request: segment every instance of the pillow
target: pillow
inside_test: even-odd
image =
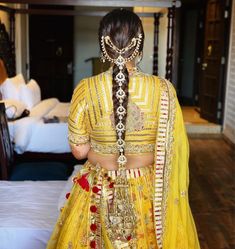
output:
[[[7,118],[10,119],[14,119],[20,117],[25,109],[26,109],[26,105],[22,102],[17,100],[9,99],[4,99],[6,100],[0,101],[1,102],[3,102],[5,105]]]
[[[11,81],[13,80],[7,79],[6,79],[0,87],[0,90],[2,94],[2,99],[9,99],[20,100],[19,88]]]
[[[31,109],[30,114],[31,117],[42,117],[44,116],[52,110],[59,102],[60,101],[56,98],[51,98],[43,100]]]
[[[2,94],[2,99],[9,99],[20,100],[20,87],[21,85],[25,85],[25,81],[22,74],[19,74],[14,77],[10,78],[7,78],[2,84],[1,83],[0,90]]]
[[[60,211],[61,209],[64,205],[67,199],[66,196],[71,190],[73,186],[73,178],[77,175],[80,170],[82,166],[83,165],[76,165],[75,164],[74,169],[71,175],[68,180],[67,180],[65,185],[60,195],[58,202],[58,210]]]
[[[19,74],[11,78],[9,78],[14,84],[17,88],[18,87],[21,85],[25,85],[26,83],[24,78],[22,74]]]
[[[24,102],[29,110],[41,101],[41,91],[39,86],[35,80],[31,79],[28,83],[29,84],[21,85],[20,86],[20,100]]]

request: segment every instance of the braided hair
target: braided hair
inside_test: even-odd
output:
[[[123,9],[115,9],[104,16],[100,23],[99,32],[99,41],[102,41],[103,37],[107,37],[110,38],[110,42],[114,46],[100,42],[100,48],[103,53],[105,49],[107,59],[113,63],[112,78],[112,93],[113,107],[115,128],[120,120],[117,111],[120,102],[117,96],[117,91],[121,88],[125,93],[125,97],[123,100],[122,105],[126,111],[122,118],[122,122],[126,127],[127,111],[128,100],[129,94],[128,90],[129,80],[129,74],[126,65],[126,63],[122,65],[121,70],[125,77],[121,86],[120,85],[117,80],[117,77],[120,71],[120,68],[115,61],[118,57],[121,54],[116,51],[129,47],[129,49],[126,49],[122,54],[123,59],[130,58],[132,59],[142,52],[143,48],[144,34],[142,23],[140,19],[136,14],[131,11]],[[138,34],[141,38],[140,43],[129,46],[133,39],[134,38],[138,37]],[[120,137],[125,141],[125,130]],[[116,128],[116,134],[118,139],[118,132]],[[115,46],[117,49],[112,48]]]

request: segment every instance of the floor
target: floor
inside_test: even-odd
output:
[[[216,124],[209,122],[206,120],[200,117],[199,108],[198,108],[195,106],[181,106],[184,120],[188,134],[220,134],[221,132],[221,125]]]
[[[211,123],[208,121],[200,117],[199,108],[198,108],[195,106],[181,106],[183,114],[184,119],[186,123],[191,124],[189,123],[200,124],[209,124],[213,125],[213,123]]]
[[[222,139],[206,139],[190,138],[190,161],[189,165],[190,169],[190,181],[189,192],[190,204],[197,228],[201,245],[201,249],[235,249],[235,148],[228,144]]]

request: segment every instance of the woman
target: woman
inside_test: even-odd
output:
[[[189,147],[181,111],[173,85],[169,82],[161,78],[143,73],[136,69],[135,65],[142,55],[144,36],[142,24],[138,16],[132,12],[123,9],[119,9],[111,12],[102,19],[99,30],[99,38],[103,61],[108,60],[112,66],[108,71],[93,77],[82,80],[76,88],[72,97],[69,120],[69,139],[74,156],[78,159],[88,158],[82,169],[74,179],[74,186],[58,220],[48,245],[47,249],[109,248],[168,249],[200,249],[194,222],[188,202],[188,186],[189,182],[188,165]]]

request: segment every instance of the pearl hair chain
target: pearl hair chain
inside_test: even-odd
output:
[[[123,134],[125,130],[125,126],[122,120],[127,111],[124,107],[123,104],[126,95],[122,87],[125,82],[125,76],[123,72],[123,68],[126,63],[133,60],[138,54],[142,39],[142,34],[139,34],[137,38],[136,37],[132,38],[132,39],[129,45],[121,49],[118,48],[114,45],[109,36],[102,36],[101,39],[101,43],[102,55],[101,59],[104,63],[106,59],[112,63],[116,64],[118,66],[119,70],[118,74],[116,75],[115,80],[118,83],[119,87],[118,91],[116,92],[116,96],[119,102],[119,105],[116,111],[119,120],[116,126],[117,135],[118,135],[117,143],[117,147],[119,151],[119,156],[117,161],[119,165],[119,169],[124,168],[126,163],[127,163],[127,159],[125,155],[124,154],[125,142],[122,138],[122,134]],[[111,58],[108,53],[106,49],[106,45],[113,49],[118,54],[117,58]],[[124,52],[125,53],[134,47],[136,47],[135,48],[132,54],[128,57],[127,58],[123,57]]]

